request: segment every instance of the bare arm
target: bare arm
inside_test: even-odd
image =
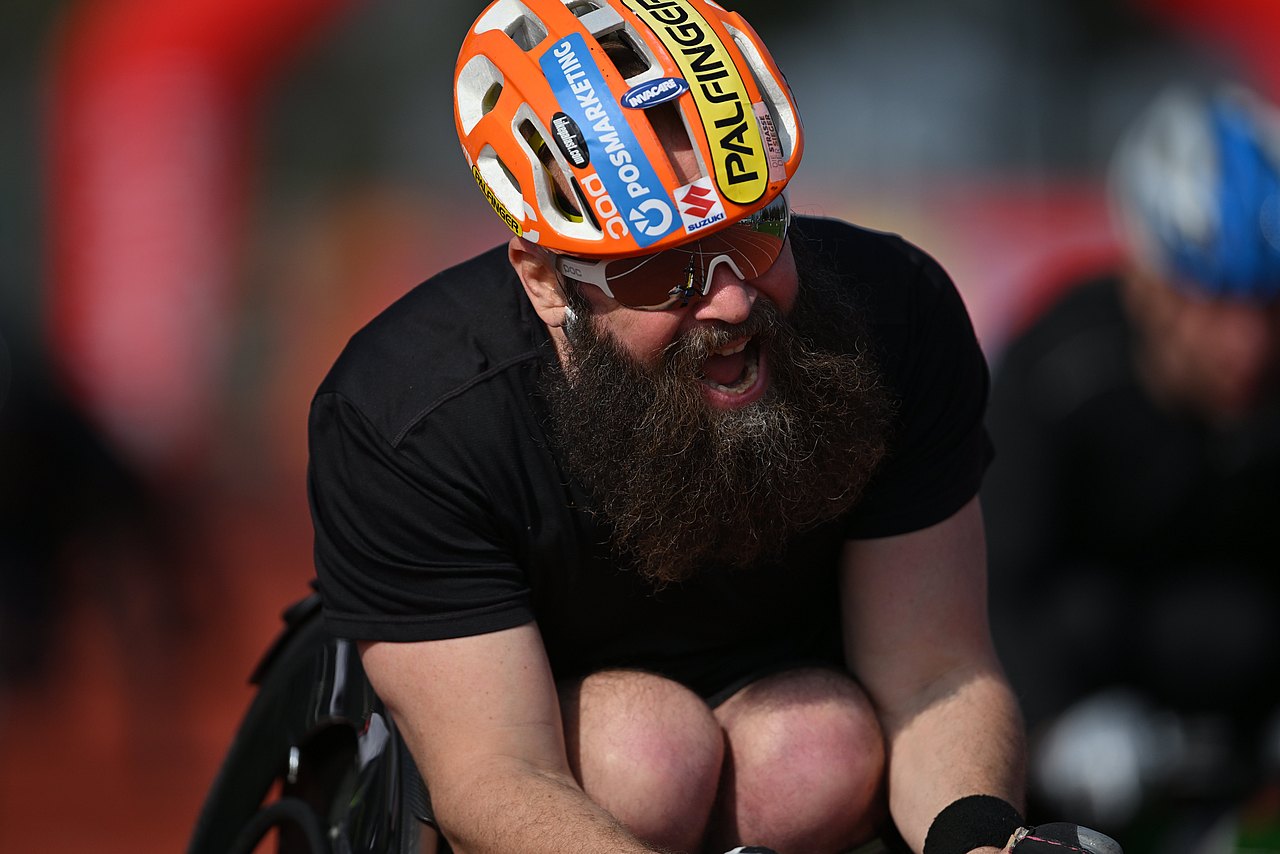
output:
[[[888,787],[891,812],[906,841],[919,852],[932,819],[949,803],[968,794],[991,794],[1022,808],[1025,762],[1023,729],[1017,705],[992,648],[987,621],[985,551],[980,508],[976,497],[949,519],[927,529],[900,536],[849,542],[843,556],[841,593],[848,661],[876,704],[885,733],[888,752]]]
[[[537,628],[530,625],[473,637],[417,643],[375,643],[362,646],[362,661],[374,688],[393,715],[429,787],[434,810],[447,839],[459,854],[539,854],[657,851],[638,842],[581,790],[568,769],[559,706],[552,677]]]

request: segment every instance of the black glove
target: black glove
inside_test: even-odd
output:
[[[1123,854],[1121,846],[1114,840],[1099,832],[1072,823],[1056,822],[1019,830],[1011,850],[1017,854],[1108,854]]]

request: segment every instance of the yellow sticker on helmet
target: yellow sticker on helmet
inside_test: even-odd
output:
[[[518,236],[523,236],[523,231],[521,223],[499,199],[487,182],[483,178],[478,166],[472,165],[472,174],[483,194],[495,211],[508,227]]]
[[[723,42],[701,14],[685,0],[623,0],[651,28],[671,53],[688,82],[711,148],[716,183],[725,197],[740,205],[752,204],[763,196],[769,182],[769,165],[749,93]]]

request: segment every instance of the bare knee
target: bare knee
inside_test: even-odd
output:
[[[871,837],[885,815],[882,786],[885,764],[883,737],[871,703],[853,679],[834,671],[807,669],[771,676],[735,695],[716,712],[728,735],[729,744],[725,788],[713,838],[726,845],[742,843],[769,845],[780,850],[823,852],[844,850]]]
[[[570,766],[588,795],[623,822],[635,835],[652,843],[681,850],[698,850],[716,797],[724,754],[724,734],[708,706],[693,692],[663,677],[636,671],[605,671],[562,691],[562,707]]]

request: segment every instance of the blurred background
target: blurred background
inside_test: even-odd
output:
[[[306,414],[310,395],[351,332],[418,281],[508,236],[473,185],[453,134],[449,89],[457,44],[483,3],[451,0],[7,0],[0,8],[0,106],[8,131],[0,136],[0,334],[7,341],[11,376],[0,418],[0,851],[181,851],[207,788],[252,692],[246,678],[279,627],[279,611],[308,591],[311,543],[304,488]],[[1280,26],[1272,0],[729,0],[764,35],[797,94],[808,134],[807,158],[789,193],[794,207],[900,233],[931,251],[957,279],[990,360],[998,366],[1003,346],[1058,286],[1114,260],[1101,176],[1123,126],[1169,80],[1241,79],[1280,99]]]

